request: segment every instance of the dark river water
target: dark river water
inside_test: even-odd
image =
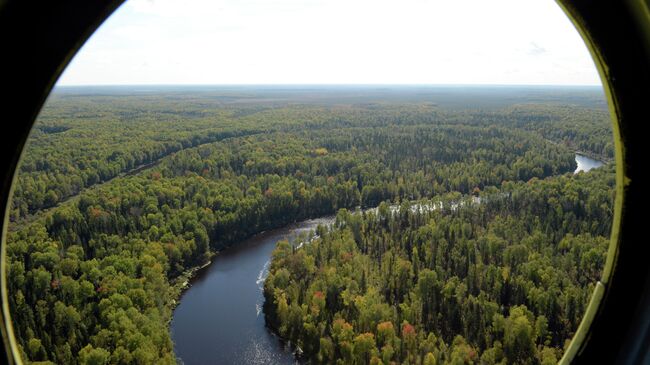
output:
[[[212,264],[199,273],[191,282],[192,286],[183,293],[179,304],[174,311],[171,326],[171,334],[179,364],[292,364],[296,362],[290,349],[266,328],[262,308],[264,300],[262,290],[264,280],[268,272],[268,267],[271,253],[278,241],[315,229],[318,224],[330,224],[334,217],[326,217],[302,222],[280,229],[259,234],[222,252],[214,259]]]
[[[334,217],[326,217],[297,223],[284,228],[262,233],[240,243],[216,256],[212,264],[199,273],[191,282],[192,286],[183,293],[179,304],[174,311],[171,326],[171,333],[179,363],[188,365],[201,364],[292,364],[297,363],[291,350],[266,328],[262,308],[264,299],[262,294],[263,282],[267,274],[271,253],[278,241],[316,228],[317,224],[330,224]],[[585,171],[604,165],[602,162],[576,153],[577,168],[574,172]]]

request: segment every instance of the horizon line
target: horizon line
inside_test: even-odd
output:
[[[603,84],[518,84],[480,83],[472,84],[468,83],[448,84],[442,83],[438,84],[434,83],[258,83],[233,83],[195,84],[189,83],[185,84],[165,83],[154,83],[152,84],[72,84],[54,85],[53,89],[59,88],[80,87],[347,87],[351,86],[362,87],[469,87],[568,87],[603,87]]]

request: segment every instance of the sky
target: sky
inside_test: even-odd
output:
[[[127,0],[89,39],[72,61],[59,80],[58,85],[251,84],[436,84],[541,85],[600,85],[600,79],[586,46],[570,21],[553,0],[187,0]]]

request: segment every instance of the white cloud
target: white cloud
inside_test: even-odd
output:
[[[552,0],[405,0],[395,1],[373,0],[188,0],[130,0],[117,10],[85,45],[60,80],[60,84],[145,84],[316,83],[551,84],[599,84],[597,73],[584,44],[567,18]]]

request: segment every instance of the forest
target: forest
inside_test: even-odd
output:
[[[608,111],[597,103],[598,94],[574,92],[571,104],[559,103],[550,92],[532,102],[516,90],[507,103],[487,92],[431,100],[442,92],[387,92],[332,90],[240,90],[231,91],[161,91],[149,93],[63,91],[52,95],[29,139],[16,181],[7,243],[9,301],[14,328],[25,361],[64,364],[159,364],[176,362],[168,325],[185,274],[219,252],[256,233],[305,219],[338,213],[337,227],[319,229],[318,238],[298,250],[288,241],[278,246],[265,288],[267,323],[300,347],[311,361],[320,362],[489,363],[541,363],[557,359],[577,326],[604,261],[612,215],[613,166],[575,175],[575,150],[607,161],[614,157]],[[413,206],[439,201],[446,208],[409,213]],[[473,197],[485,203],[454,205]],[[350,213],[379,206],[377,213]],[[392,214],[390,205],[401,206]]]
[[[333,227],[318,227],[317,236],[302,238],[310,243],[297,246],[286,241],[279,244],[274,252],[269,275],[265,283],[266,311],[268,321],[283,337],[300,346],[306,356],[315,363],[372,364],[406,363],[411,364],[501,364],[555,364],[561,356],[563,348],[577,327],[594,284],[599,278],[606,257],[612,220],[611,207],[614,182],[612,171],[604,170],[591,173],[506,184],[500,190],[487,191],[462,199],[457,196],[445,196],[433,201],[403,202],[392,207],[383,201],[375,211],[340,211]]]

